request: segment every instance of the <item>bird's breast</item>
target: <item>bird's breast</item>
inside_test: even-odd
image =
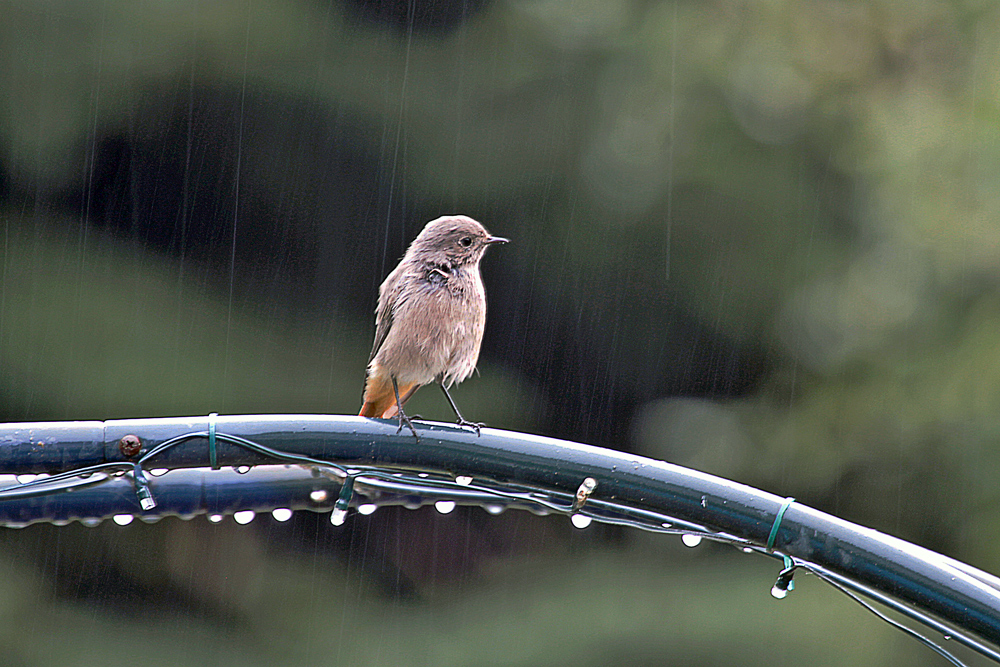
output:
[[[412,381],[423,385],[442,377],[447,382],[459,382],[471,375],[477,362],[485,323],[485,292],[478,271],[455,269],[447,271],[440,267],[425,267],[422,271],[412,273],[404,279],[393,313],[391,329],[375,360],[402,381]]]

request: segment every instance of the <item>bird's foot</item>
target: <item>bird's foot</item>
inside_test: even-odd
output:
[[[420,439],[412,423],[411,418],[406,415],[402,410],[398,410],[398,418],[399,424],[397,430],[397,435],[401,432],[404,425],[408,426],[417,442],[419,445]]]
[[[481,435],[481,428],[485,426],[485,423],[473,422],[460,417],[457,421],[456,424],[460,426],[464,426],[471,427],[477,433],[477,437]]]

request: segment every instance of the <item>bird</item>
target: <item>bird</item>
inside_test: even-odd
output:
[[[419,436],[402,407],[420,386],[434,383],[440,386],[457,418],[457,425],[473,428],[479,436],[482,424],[465,420],[449,392],[449,387],[468,378],[476,368],[486,320],[486,297],[480,271],[480,262],[486,250],[492,245],[509,243],[508,239],[491,235],[479,222],[465,215],[446,215],[430,221],[414,239],[397,265],[381,284],[375,315],[375,336],[367,367],[360,417],[398,418],[400,433],[405,423],[419,444]]]

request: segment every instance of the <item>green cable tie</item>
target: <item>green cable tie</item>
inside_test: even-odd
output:
[[[768,537],[766,545],[766,550],[769,552],[773,551],[774,543],[781,523],[786,512],[790,506],[796,500],[792,497],[786,497],[778,511],[775,518]]]
[[[220,468],[217,461],[216,436],[216,423],[215,419],[219,414],[214,412],[209,414],[209,421],[208,438],[210,465],[213,470],[217,470]]]
[[[346,520],[349,507],[353,495],[356,476],[352,475],[348,475],[344,480],[341,491],[331,514],[331,523],[336,526],[340,526],[344,524]]]

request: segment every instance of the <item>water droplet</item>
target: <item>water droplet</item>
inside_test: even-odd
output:
[[[291,509],[285,508],[275,508],[271,513],[272,517],[279,522],[283,522],[288,521],[292,517],[293,513]]]
[[[953,638],[949,635],[943,635],[943,640],[948,641],[952,639]]]
[[[155,469],[151,469],[149,472],[150,476],[158,477],[163,475],[170,471],[168,468],[159,468]]]
[[[668,522],[663,522],[665,523],[661,523],[661,527],[667,529],[671,528],[673,526]]]
[[[370,515],[374,513],[378,508],[377,504],[371,503],[365,503],[358,506],[358,510],[359,514],[366,515]]]
[[[451,512],[455,509],[456,505],[454,501],[441,500],[434,503],[434,505],[438,512],[443,514],[447,514]]]
[[[208,520],[212,523],[217,523],[221,522],[224,518],[222,514],[212,514],[208,516]]]
[[[334,509],[331,513],[330,522],[335,526],[342,526],[346,522],[347,514],[347,510],[343,509]]]
[[[541,506],[535,505],[531,505],[528,509],[534,514],[538,516],[548,516],[551,512],[548,508]]]
[[[683,534],[681,539],[684,545],[691,548],[697,547],[702,541],[702,536],[694,534]]]
[[[80,520],[82,524],[87,527],[95,527],[101,524],[102,520],[98,518],[87,518]]]
[[[113,522],[120,526],[125,526],[131,523],[134,519],[133,515],[129,514],[117,514],[113,516]]]
[[[501,505],[492,504],[488,505],[484,505],[483,508],[490,514],[495,516],[501,514],[505,509],[505,507]]]
[[[419,472],[418,477],[422,478],[426,478],[430,476],[429,475],[428,473],[420,473]]]
[[[771,589],[771,595],[776,599],[784,599],[788,594],[787,590],[775,584]]]
[[[743,547],[742,550],[743,553],[745,553],[749,554],[754,552],[754,550],[750,547]]]
[[[310,492],[309,497],[313,502],[323,502],[327,500],[328,496],[328,492],[323,489],[317,489]]]
[[[233,516],[236,523],[241,525],[245,525],[251,522],[256,516],[256,512],[252,510],[244,510],[235,512]]]
[[[154,524],[160,521],[163,517],[156,515],[140,515],[139,518],[142,522],[149,524]]]
[[[55,520],[51,521],[52,525],[59,526],[65,526],[69,524],[69,520],[63,519],[59,519],[61,520]]]
[[[417,500],[407,500],[403,502],[403,507],[407,509],[412,510],[421,509],[422,505],[421,501]]]
[[[234,468],[235,471],[240,474],[245,474],[251,471],[251,467],[249,466],[243,465],[245,466],[239,466]]]
[[[573,526],[579,529],[583,529],[588,527],[592,522],[592,518],[588,516],[580,514],[573,514],[571,517],[571,522]]]
[[[26,484],[36,479],[36,475],[32,474],[16,474],[16,479],[19,484]]]
[[[467,486],[471,485],[473,481],[473,477],[469,476],[461,475],[460,476],[456,476],[455,481],[458,485]]]

